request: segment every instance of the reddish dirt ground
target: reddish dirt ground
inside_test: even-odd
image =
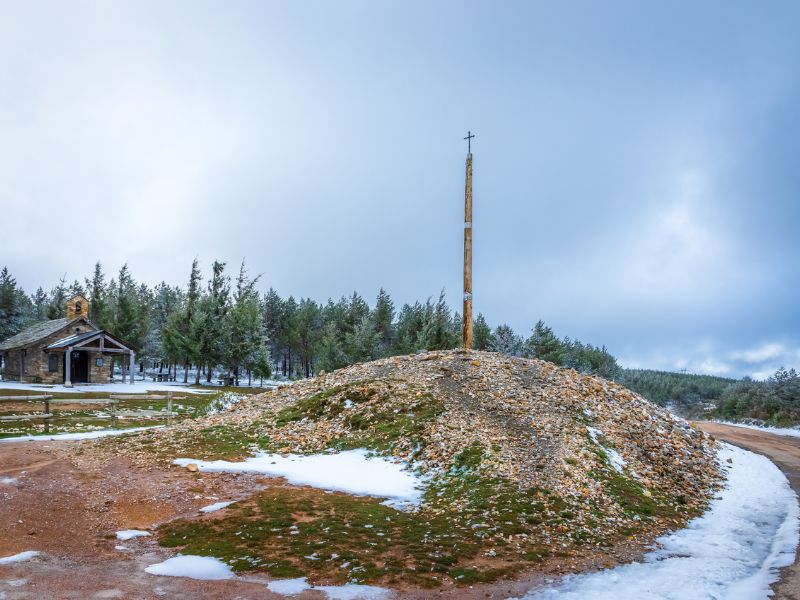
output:
[[[32,549],[42,554],[23,562],[0,566],[0,599],[173,598],[211,599],[284,598],[266,589],[267,577],[243,576],[224,581],[200,581],[187,578],[156,576],[145,573],[145,567],[173,556],[175,552],[159,547],[152,536],[119,542],[114,532],[124,529],[149,528],[181,516],[194,516],[199,508],[218,501],[243,498],[268,485],[284,485],[283,481],[242,475],[194,473],[179,468],[163,469],[134,467],[123,456],[101,463],[93,458],[68,456],[66,449],[82,442],[0,443],[0,558]],[[393,597],[415,599],[439,598],[452,599],[505,598],[521,594],[542,583],[544,577],[609,566],[637,559],[645,549],[646,540],[616,547],[611,553],[586,560],[559,558],[535,574],[515,580],[466,588],[451,585],[439,590],[397,590]],[[292,597],[301,600],[325,598],[320,592],[311,591]]]

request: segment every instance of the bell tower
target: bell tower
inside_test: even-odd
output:
[[[89,310],[89,302],[83,295],[77,295],[67,300],[66,313],[67,320],[72,320],[81,317],[88,318]]]

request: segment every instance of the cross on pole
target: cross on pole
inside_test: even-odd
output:
[[[471,139],[475,137],[470,130],[465,138],[468,142],[468,152],[466,160],[465,201],[464,226],[464,283],[462,337],[463,345],[466,350],[471,350],[473,345],[472,304],[472,168]]]
[[[468,141],[468,153],[471,153],[471,139],[476,137],[475,136],[475,135],[470,133],[472,131],[468,131],[468,135],[467,136],[462,139],[464,139]]]

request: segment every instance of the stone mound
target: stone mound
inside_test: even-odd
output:
[[[169,457],[232,458],[257,451],[304,454],[361,448],[408,462],[427,482],[422,502],[412,516],[395,517],[368,511],[379,522],[395,522],[394,541],[383,550],[387,538],[366,539],[369,528],[347,538],[350,542],[363,541],[363,550],[337,550],[331,556],[349,551],[348,565],[361,560],[370,576],[348,573],[359,581],[420,581],[421,573],[440,573],[456,582],[485,581],[508,575],[551,557],[595,557],[623,541],[640,540],[645,543],[701,513],[721,479],[714,441],[664,410],[617,384],[537,360],[520,359],[489,352],[444,351],[389,358],[356,365],[280,388],[239,403],[225,412],[121,441],[135,455],[153,454],[158,449]],[[355,508],[342,500],[333,508],[330,498],[314,496],[313,509],[307,516],[299,506],[286,511],[321,525],[334,517],[352,524],[365,512],[364,500]],[[302,558],[292,568],[327,582],[339,572]],[[210,540],[241,531],[241,522],[219,522],[207,533]],[[287,552],[278,533],[268,551]],[[184,540],[188,530],[178,527],[172,534],[175,540]],[[324,537],[313,543],[332,545],[343,540]],[[279,502],[277,491],[260,508]],[[199,542],[194,550],[207,551]]]

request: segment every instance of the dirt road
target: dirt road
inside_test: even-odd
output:
[[[713,435],[718,438],[742,448],[761,454],[771,459],[784,473],[789,481],[792,488],[796,493],[800,494],[800,438],[787,437],[745,428],[706,422],[693,422],[694,426]],[[773,588],[775,592],[774,600],[800,600],[800,555],[797,555],[794,564],[782,570],[780,580]]]

